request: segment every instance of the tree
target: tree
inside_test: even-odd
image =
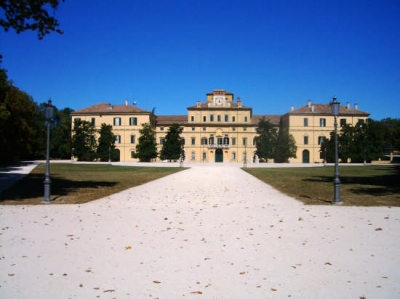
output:
[[[35,140],[36,133],[39,128],[39,124],[36,120],[39,112],[37,105],[29,95],[11,84],[7,79],[7,75],[5,69],[0,69],[0,127],[2,132],[0,135],[0,162],[6,163],[18,159],[27,159],[31,157],[34,151],[33,145]]]
[[[169,128],[167,133],[165,139],[160,155],[160,159],[163,160],[176,160],[180,157],[182,149],[182,139],[180,135],[184,129],[177,124],[172,124]]]
[[[69,159],[71,156],[71,118],[70,116],[73,111],[71,108],[65,108],[59,111],[55,106],[54,111],[53,123],[51,131],[50,150],[50,156],[54,158],[63,159]]]
[[[285,133],[281,130],[280,129],[278,136],[277,143],[275,151],[275,162],[282,163],[288,162],[289,157],[290,158],[296,158],[297,146],[294,138],[291,134]]]
[[[99,158],[101,162],[102,161],[114,160],[116,159],[115,154],[115,136],[112,131],[112,127],[111,125],[107,125],[104,123],[102,123],[99,132],[100,135],[98,141],[97,154],[97,158]]]
[[[275,157],[276,146],[277,140],[278,135],[277,130],[274,126],[269,120],[265,120],[265,116],[259,120],[258,126],[256,129],[258,136],[255,138],[256,142],[256,149],[257,147],[256,153],[260,159],[265,160],[271,159]]]
[[[93,124],[87,121],[78,120],[75,121],[73,130],[72,143],[73,155],[80,161],[93,161],[96,157],[96,152],[97,144],[95,135],[96,131]]]
[[[64,0],[17,0],[19,1],[11,0],[0,0],[0,6],[4,12],[3,16],[0,20],[0,26],[2,26],[6,32],[12,27],[18,34],[27,30],[38,31],[38,39],[43,39],[43,37],[53,31],[62,34],[63,32],[59,29],[59,25],[58,21],[55,17],[50,15],[49,11],[51,10],[55,11],[57,8],[60,2],[64,2]]]
[[[155,137],[155,133],[152,129],[150,125],[151,124],[145,123],[143,124],[142,125],[142,129],[139,131],[141,135],[138,139],[138,143],[139,142],[136,146],[136,152],[135,157],[139,158],[140,162],[150,162],[152,158],[153,159],[157,157],[157,146]]]

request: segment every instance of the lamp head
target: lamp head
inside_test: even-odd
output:
[[[332,102],[330,103],[332,115],[334,116],[338,116],[340,111],[340,104],[337,100],[336,96],[334,96]]]

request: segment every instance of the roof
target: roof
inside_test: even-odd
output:
[[[72,115],[77,114],[97,114],[101,113],[105,114],[108,113],[112,114],[119,113],[150,113],[149,111],[130,105],[112,105],[108,103],[101,103],[79,110],[73,112]]]
[[[282,115],[253,115],[251,119],[252,124],[254,124],[258,125],[259,121],[264,117],[265,117],[265,120],[269,120],[273,125],[279,126]]]
[[[297,115],[302,115],[300,114],[309,115],[313,115],[311,114],[320,115],[320,114],[327,115],[332,115],[331,108],[329,104],[313,104],[309,105],[306,105],[299,108],[291,111],[286,114]],[[339,115],[347,115],[352,116],[356,115],[361,116],[369,116],[369,113],[356,109],[351,108],[347,106],[340,105],[340,110]]]
[[[230,102],[230,106],[209,106],[209,103],[211,102],[204,102],[199,104],[201,105],[199,107],[197,104],[192,106],[187,107],[188,110],[197,109],[210,109],[219,110],[224,109],[228,110],[233,108],[238,109],[251,109],[250,107],[241,105],[243,106],[239,107],[237,102]]]
[[[156,121],[156,125],[159,126],[169,126],[175,123],[178,124],[183,125],[188,123],[188,116],[186,115],[170,115],[166,116],[165,114],[164,116],[160,115],[162,116],[157,116]]]

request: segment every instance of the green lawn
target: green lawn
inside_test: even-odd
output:
[[[339,166],[341,185],[341,198],[344,205],[363,206],[400,206],[400,166],[390,165],[378,165],[356,166]],[[333,166],[323,166],[325,167],[289,168],[246,168],[244,170],[284,193],[290,196],[298,199],[306,204],[330,204],[333,198],[333,182],[334,170]]]
[[[177,167],[139,167],[117,166],[106,164],[69,164],[53,163],[50,170],[51,174],[51,198],[55,203],[66,204],[75,204],[82,203],[105,197],[110,195],[145,183],[185,169]],[[3,204],[40,204],[43,200],[44,187],[43,185],[45,170],[45,164],[40,164],[31,173],[0,195],[0,202]]]

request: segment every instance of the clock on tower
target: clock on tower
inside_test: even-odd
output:
[[[214,98],[214,102],[215,104],[220,106],[221,105],[225,102],[225,100],[223,96],[215,96]]]

